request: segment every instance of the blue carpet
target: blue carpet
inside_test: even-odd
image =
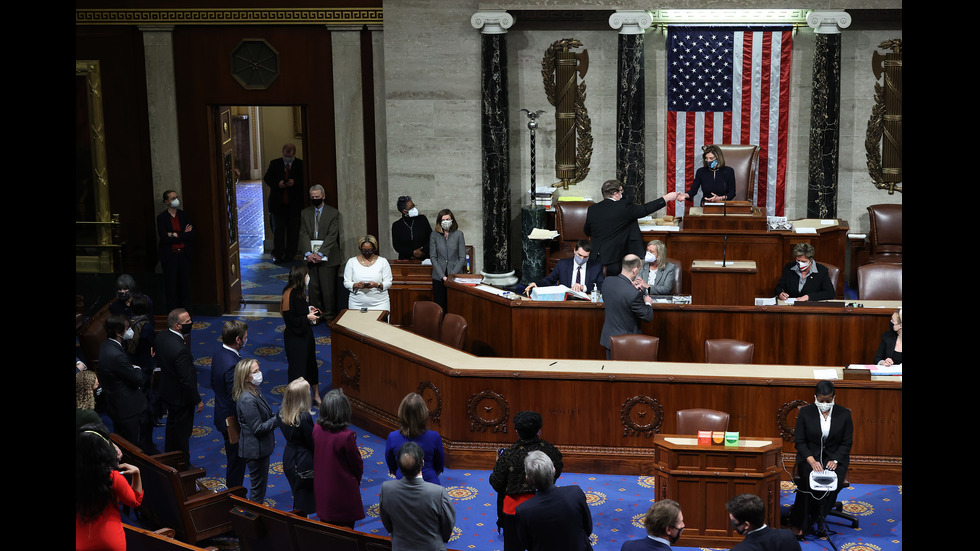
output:
[[[592,540],[595,551],[618,551],[623,542],[646,536],[639,521],[654,499],[652,478],[643,476],[585,474],[565,472],[558,481],[559,485],[579,484],[585,492],[592,508],[594,527]],[[831,537],[834,547],[827,541],[806,541],[803,550],[834,549],[842,551],[894,551],[902,549],[902,486],[856,484],[839,494],[847,510],[858,515],[861,527],[857,530],[831,522],[831,527],[839,533]],[[488,482],[490,471],[448,469],[440,476],[457,509],[457,520],[453,538],[449,544],[450,549],[490,551],[502,549],[502,536],[496,533],[495,494]],[[198,382],[207,407],[196,416],[191,445],[193,465],[205,468],[208,476],[204,481],[212,487],[223,487],[225,464],[222,436],[213,427],[214,400],[209,381],[211,356],[220,346],[219,335],[224,319],[195,316],[192,347],[198,371]],[[260,389],[274,409],[278,410],[286,384],[287,368],[282,342],[283,323],[280,318],[238,317],[249,324],[248,345],[243,352],[243,357],[254,357],[259,360],[265,379]],[[374,435],[356,427],[351,428],[357,433],[365,468],[361,489],[367,517],[355,525],[357,530],[387,536],[378,516],[378,497],[382,482],[389,479],[383,456],[386,435]],[[291,510],[292,497],[282,469],[283,438],[277,430],[266,505],[283,510]],[[321,394],[330,388],[331,377],[329,328],[318,325],[315,330]],[[210,540],[204,544],[226,549],[237,549],[237,539],[225,537]],[[792,483],[783,482],[781,502],[785,509],[793,502]],[[164,429],[160,427],[153,432],[157,446],[162,450]],[[684,546],[683,536],[675,549],[701,549]]]

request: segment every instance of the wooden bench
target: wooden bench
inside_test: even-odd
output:
[[[123,461],[138,467],[141,473],[144,496],[140,509],[145,519],[154,525],[173,527],[179,540],[193,544],[205,539],[230,532],[232,527],[228,513],[232,506],[230,499],[232,495],[246,495],[246,489],[240,486],[219,491],[212,490],[199,483],[199,479],[207,475],[203,468],[187,468],[186,457],[182,452],[172,452],[151,456],[144,454],[140,449],[117,434],[112,434],[111,438],[122,451]]]
[[[124,525],[127,549],[136,549],[143,551],[218,551],[217,547],[212,546],[204,548],[195,546],[173,539],[175,532],[172,528],[164,528],[156,531],[152,531],[129,525]]]

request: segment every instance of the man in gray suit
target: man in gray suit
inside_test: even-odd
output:
[[[634,286],[633,282],[640,271],[642,261],[637,255],[629,254],[623,258],[621,271],[618,275],[606,279],[602,289],[605,312],[605,319],[601,335],[600,343],[606,348],[608,360],[611,356],[610,351],[610,337],[619,335],[640,333],[638,320],[649,321],[653,319],[652,298],[645,295]]]
[[[391,535],[393,551],[442,551],[447,549],[446,543],[451,538],[456,516],[455,510],[445,489],[441,486],[424,481],[420,474],[424,460],[424,452],[416,442],[407,442],[399,448],[397,455],[399,468],[404,475],[402,479],[385,481],[382,485],[380,496],[380,515],[383,525]]]
[[[331,321],[336,315],[334,294],[338,268],[341,263],[339,211],[325,203],[325,192],[323,187],[318,184],[310,188],[310,198],[312,205],[301,212],[301,220],[299,236],[299,246],[305,250],[304,256],[307,262],[310,281],[308,292],[311,305],[322,311],[324,321]]]

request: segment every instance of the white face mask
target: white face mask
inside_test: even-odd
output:
[[[818,409],[821,413],[825,413],[829,411],[833,408],[834,404],[834,400],[828,403],[822,402],[817,402],[815,397],[815,404]]]
[[[180,202],[178,198],[177,200],[175,197],[175,199],[171,201],[170,206],[172,208],[177,208],[180,206]]]
[[[810,265],[810,261],[798,261],[798,265],[801,270],[805,269]]]
[[[310,281],[311,280],[309,275],[307,275],[305,279],[305,286],[309,287]]]
[[[452,226],[452,221],[450,220],[443,220],[440,224],[443,230],[450,230]]]
[[[408,216],[413,218],[418,216],[419,212],[417,208],[414,207],[408,211]]]
[[[125,332],[122,337],[123,340],[132,340],[134,337],[134,331],[130,326]]]
[[[645,255],[645,262],[650,263],[655,263],[657,260],[657,256],[653,253],[647,251]]]
[[[263,380],[263,376],[261,371],[254,373],[251,376],[251,380],[252,384],[257,386],[261,384]]]

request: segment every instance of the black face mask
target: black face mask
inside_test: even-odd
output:
[[[191,333],[193,323],[187,323],[185,324],[180,324],[180,332],[185,335],[187,335]]]
[[[677,534],[676,536],[669,536],[668,534],[668,538],[673,546],[679,539],[683,533],[684,529],[680,529]]]
[[[361,254],[365,259],[369,259],[373,257],[374,253],[373,249],[368,249],[364,250],[361,250]]]
[[[732,525],[735,532],[740,535],[744,535],[745,531],[745,529],[740,529],[739,526],[743,523],[740,523],[736,521],[730,521],[731,525]]]
[[[320,199],[311,199],[311,202],[313,206],[318,208],[319,207],[323,204],[323,198],[318,198]]]
[[[131,296],[131,292],[129,291],[117,291],[117,296],[119,300],[123,301],[128,300]]]

